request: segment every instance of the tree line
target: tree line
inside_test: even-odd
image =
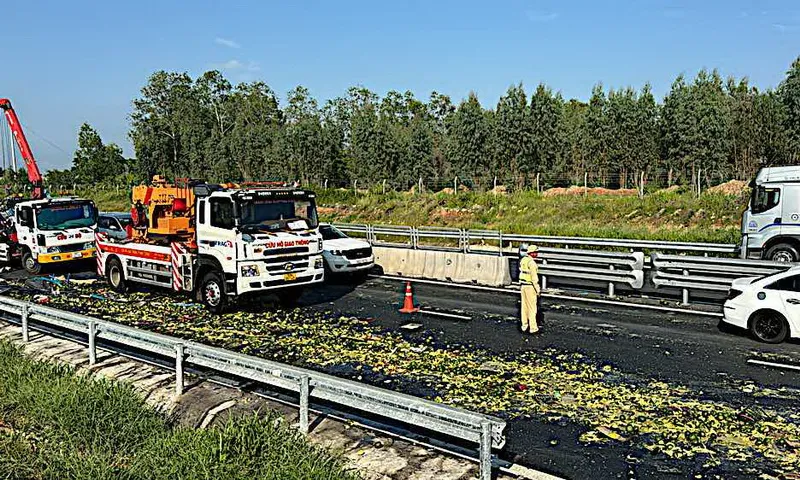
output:
[[[89,125],[82,126],[72,169],[48,173],[48,181],[58,184],[144,181],[156,174],[221,181],[285,179],[340,184],[387,182],[391,187],[408,188],[419,181],[451,183],[456,176],[462,183],[531,186],[535,177],[549,185],[589,182],[610,187],[638,185],[642,178],[662,185],[716,183],[732,178],[749,179],[760,166],[798,163],[800,156],[800,60],[798,56],[777,89],[760,90],[745,79],[722,78],[718,72],[702,70],[692,79],[679,75],[662,101],[657,101],[649,86],[616,89],[595,85],[587,102],[566,98],[543,83],[528,94],[522,84],[512,85],[493,108],[484,108],[474,92],[456,105],[449,96],[434,91],[424,102],[410,92],[391,91],[382,97],[364,87],[352,87],[343,96],[320,103],[301,85],[290,91],[285,106],[266,82],[231,84],[219,71],[209,71],[193,80],[188,74],[162,71],[152,74],[134,102],[129,135],[135,149],[135,159],[124,159],[118,146],[105,144]]]

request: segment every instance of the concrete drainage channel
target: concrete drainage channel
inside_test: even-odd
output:
[[[65,362],[102,375],[133,383],[151,403],[194,419],[190,425],[205,428],[221,416],[249,411],[244,405],[256,405],[280,411],[304,433],[313,433],[309,439],[341,451],[369,478],[458,478],[477,473],[482,480],[492,478],[492,468],[498,474],[495,478],[552,479],[556,477],[492,458],[489,448],[502,448],[504,421],[370,386],[311,372],[294,385],[294,374],[303,370],[255,358],[261,368],[261,375],[246,374],[249,357],[72,313],[0,297],[1,318],[12,325],[0,328],[0,336],[22,344],[28,352],[45,359]],[[340,394],[358,399],[355,403],[329,394],[339,383],[343,386]],[[215,353],[224,366],[203,354],[205,350]],[[352,424],[362,427],[360,437],[349,431]],[[389,440],[365,440],[376,433]],[[170,349],[153,343],[176,342]],[[480,449],[468,446],[480,439]],[[382,448],[388,442],[395,442],[391,449]],[[379,409],[370,408],[369,403],[381,405]],[[275,379],[255,378],[267,374]],[[426,426],[420,431],[415,431],[418,425]]]

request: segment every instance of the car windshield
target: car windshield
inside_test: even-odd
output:
[[[128,226],[132,224],[132,219],[129,217],[117,217],[117,219],[122,227],[122,228],[126,228]]]
[[[316,228],[318,224],[315,202],[310,199],[299,200],[291,199],[281,199],[279,200],[255,200],[242,202],[240,206],[241,224],[243,229],[276,231],[281,230],[306,230]]]
[[[53,205],[40,208],[36,215],[38,228],[42,230],[61,230],[71,228],[82,228],[95,226],[97,214],[95,207],[92,203],[72,203],[74,204]]]
[[[321,225],[319,230],[323,240],[333,240],[337,239],[348,238],[346,235],[334,227],[330,225]]]

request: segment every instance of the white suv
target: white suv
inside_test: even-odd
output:
[[[724,309],[723,322],[746,329],[758,340],[768,343],[779,343],[788,338],[800,337],[800,266],[782,272],[764,277],[739,278],[733,281]]]
[[[319,225],[319,230],[323,240],[323,255],[328,272],[334,273],[343,272],[364,272],[373,266],[374,260],[372,246],[366,241],[349,237],[332,225],[323,223]]]

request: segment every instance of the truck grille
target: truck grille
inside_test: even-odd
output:
[[[366,247],[366,248],[347,250],[343,252],[343,256],[351,260],[367,258],[372,255],[372,247]]]
[[[59,248],[61,253],[73,252],[83,250],[83,249],[85,242],[84,243],[80,243],[64,245],[60,245]]]
[[[310,248],[303,246],[298,247],[292,247],[276,249],[265,250],[264,255],[269,257],[280,255],[303,254],[308,254]]]

